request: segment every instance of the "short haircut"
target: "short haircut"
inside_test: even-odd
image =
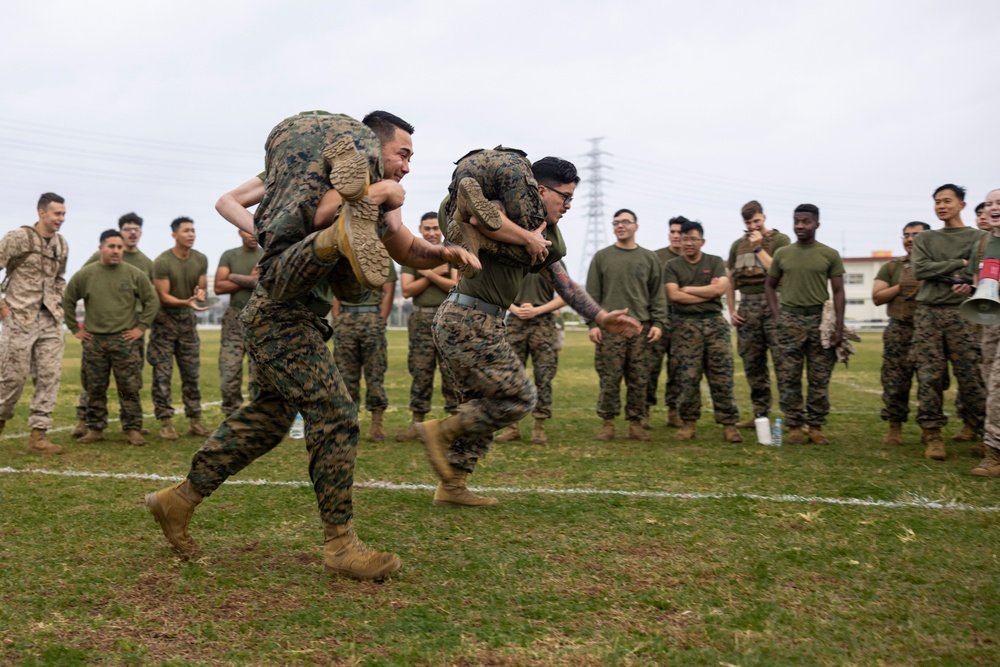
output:
[[[682,229],[684,225],[690,221],[686,217],[682,216],[677,216],[670,219],[668,224],[668,228],[674,225],[681,225]]]
[[[570,184],[579,184],[580,178],[574,164],[564,159],[549,156],[532,163],[532,172],[535,179],[538,183],[547,187]]]
[[[122,238],[120,231],[115,229],[108,229],[101,233],[100,238],[100,244],[103,245],[107,239],[115,237]]]
[[[171,222],[171,228],[172,232],[177,232],[180,226],[185,223],[190,223],[194,226],[194,222],[191,218],[182,216],[177,218]]]
[[[742,219],[746,222],[750,221],[755,215],[762,214],[764,213],[762,206],[757,200],[752,200],[743,205],[741,212]]]
[[[415,129],[412,125],[395,115],[383,110],[375,110],[366,115],[362,121],[363,124],[373,131],[382,143],[387,143],[392,141],[395,137],[396,129],[400,129],[410,135],[414,133]]]
[[[947,183],[938,187],[933,193],[934,197],[944,190],[952,190],[956,195],[960,201],[965,202],[966,190],[965,188],[951,183]]]
[[[912,227],[921,227],[922,231],[927,231],[931,229],[931,227],[928,223],[920,221],[913,221],[906,224],[903,228],[903,232]]]
[[[54,193],[48,192],[41,195],[38,201],[37,210],[42,210],[47,209],[47,207],[51,202],[63,204],[66,202],[63,197]]]
[[[984,209],[986,204],[987,203],[983,202],[976,206],[974,210],[976,215],[979,215]]]
[[[438,219],[438,212],[432,211],[426,213],[421,216],[420,221],[422,223],[427,220],[432,219]]]
[[[704,239],[704,230],[702,225],[700,222],[687,220],[686,222],[682,224],[681,231],[682,234],[686,233],[690,231],[697,231],[700,237]]]
[[[808,213],[812,215],[818,222],[820,217],[820,212],[818,207],[812,204],[805,203],[807,204],[801,204],[795,208],[794,213]]]
[[[617,218],[621,213],[626,213],[632,216],[633,220],[637,222],[637,217],[635,213],[631,210],[626,208],[622,208],[614,213],[613,218]]]
[[[133,224],[137,225],[141,228],[143,224],[143,219],[134,212],[130,212],[121,216],[118,221],[118,228],[121,229],[127,224]]]

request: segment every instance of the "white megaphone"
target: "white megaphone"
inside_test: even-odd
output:
[[[1000,285],[1000,260],[994,259],[986,259],[981,265],[979,282],[974,295],[960,306],[960,313],[966,319],[974,323],[986,325],[1000,324],[1000,295],[997,290]]]

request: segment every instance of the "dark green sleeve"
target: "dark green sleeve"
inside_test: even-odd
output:
[[[657,327],[664,331],[668,318],[667,303],[664,285],[664,271],[663,264],[653,253],[651,257],[652,268],[649,282],[651,326]]]
[[[79,271],[72,276],[64,291],[62,302],[62,308],[65,322],[68,328],[71,332],[76,333],[79,329],[79,325],[76,319],[76,307],[77,301],[81,298],[80,293],[80,285],[81,281]]]
[[[138,319],[137,326],[145,331],[150,327],[160,306],[158,297],[152,284],[146,275],[142,271],[137,269],[136,283],[138,296],[142,305],[142,310]]]

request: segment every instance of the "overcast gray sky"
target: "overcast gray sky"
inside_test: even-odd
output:
[[[1000,182],[986,139],[996,126],[1000,89],[996,84],[999,58],[987,31],[1000,20],[1000,3],[985,1],[697,2],[390,2],[131,1],[59,2],[5,2],[5,37],[0,43],[0,232],[34,222],[37,196],[47,190],[66,196],[71,272],[96,248],[98,234],[131,210],[146,220],[141,248],[152,257],[170,246],[169,221],[182,214],[195,218],[199,248],[214,266],[223,250],[238,244],[236,233],[212,208],[218,196],[262,170],[264,140],[273,124],[299,111],[318,108],[359,117],[374,109],[387,109],[415,124],[413,170],[402,182],[408,193],[403,220],[414,229],[421,213],[438,208],[455,160],[472,148],[505,145],[523,148],[533,160],[551,154],[575,161],[584,176],[572,209],[560,224],[569,244],[568,268],[578,279],[587,218],[589,137],[603,137],[605,238],[614,209],[627,206],[639,214],[639,243],[653,249],[666,245],[666,220],[679,214],[703,221],[709,253],[724,254],[743,229],[738,210],[749,198],[762,201],[771,225],[791,235],[792,208],[806,201],[821,207],[820,240],[851,256],[868,256],[874,249],[901,252],[900,227],[912,219],[934,223],[931,191],[947,181],[969,187],[966,223],[973,222],[972,207]]]

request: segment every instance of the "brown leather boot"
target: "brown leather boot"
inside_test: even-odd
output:
[[[55,454],[63,454],[63,448],[54,444],[47,438],[46,431],[42,429],[33,428],[28,441],[28,452]]]
[[[1000,451],[992,447],[987,446],[984,457],[977,467],[971,471],[971,475],[997,478],[1000,477]]]
[[[412,415],[412,420],[410,425],[404,430],[396,434],[395,439],[400,442],[418,440],[418,436],[415,424],[424,422],[424,414],[414,412]]]
[[[324,160],[330,168],[329,180],[331,185],[345,201],[352,202],[358,201],[368,193],[370,178],[367,159],[359,152],[353,140],[347,136],[342,136],[326,147],[323,151]]]
[[[389,265],[389,256],[383,244],[379,241],[376,230],[379,218],[379,208],[370,197],[366,196],[355,202],[345,202],[337,219],[333,224],[319,232],[314,238],[313,243],[314,252],[320,261],[331,262],[339,257],[347,259],[356,279],[364,288],[372,290],[380,289],[388,277]]]
[[[925,447],[924,457],[929,459],[936,460],[945,460],[947,456],[945,445],[940,428],[932,428],[930,429],[923,429],[921,440]]]
[[[436,490],[432,503],[435,506],[485,507],[496,505],[499,501],[495,498],[475,495],[466,488],[467,471],[452,468],[452,480],[448,482],[440,481]]]
[[[191,485],[186,479],[172,487],[148,494],[145,498],[145,503],[160,526],[168,542],[187,560],[197,555],[199,548],[188,532],[188,525],[196,506],[202,502],[203,497]]]
[[[794,427],[790,427],[784,441],[789,444],[803,444],[806,442],[808,437],[803,427],[799,426]]]
[[[680,428],[684,426],[684,422],[680,418],[678,410],[675,408],[669,408],[668,412],[667,427]]]
[[[494,438],[495,443],[496,442],[502,443],[521,440],[522,437],[519,423],[515,423],[510,425]]]
[[[474,216],[485,228],[491,231],[498,231],[503,223],[498,209],[485,196],[478,182],[469,176],[459,181],[457,191],[456,211],[455,218],[462,223],[468,223],[469,217]]]
[[[980,441],[981,437],[977,432],[967,425],[966,425],[958,432],[952,436],[952,442],[976,442]]]
[[[725,442],[732,443],[740,443],[744,441],[742,436],[740,433],[737,425],[723,425],[723,438]]]
[[[642,426],[641,420],[634,420],[629,422],[629,426],[626,439],[642,441],[647,441],[652,440],[650,436]]]
[[[682,426],[676,431],[675,436],[676,440],[686,441],[694,439],[696,436],[696,422],[682,422]]]
[[[212,431],[207,428],[203,423],[200,417],[196,417],[189,419],[189,428],[186,435],[190,435],[202,437],[208,437],[212,435]]]
[[[888,445],[903,445],[902,432],[902,424],[898,422],[890,422],[888,431],[883,439],[883,444]]]
[[[78,421],[71,431],[71,436],[75,438],[79,438],[86,435],[88,429],[85,420],[79,419]]]
[[[164,440],[168,440],[175,441],[179,439],[179,437],[172,423],[172,418],[166,417],[161,419],[161,427],[159,433],[159,437]]]
[[[596,435],[597,440],[609,441],[615,439],[615,424],[614,419],[605,419],[603,422],[602,427],[597,436]]]
[[[324,566],[327,574],[346,576],[361,580],[381,580],[401,568],[401,560],[396,554],[378,552],[369,548],[356,537],[351,520],[344,524],[332,524],[324,523]]]
[[[810,426],[808,433],[808,438],[813,444],[822,445],[829,445],[831,440],[822,432],[822,428],[819,426]]]
[[[737,429],[750,430],[755,430],[756,428],[755,419],[752,417],[748,419],[736,423],[735,426]]]
[[[376,442],[380,442],[386,440],[386,435],[384,430],[383,421],[384,409],[379,408],[372,411],[371,424],[369,434],[369,440]]]
[[[146,444],[146,442],[139,430],[126,430],[125,434],[130,445],[135,446],[142,446]]]
[[[544,428],[545,418],[536,418],[534,421],[531,438],[531,442],[534,444],[547,444],[548,440]]]
[[[89,428],[85,434],[77,439],[77,442],[81,444],[89,444],[105,440],[104,439],[103,430],[90,429]]]
[[[447,459],[447,454],[452,443],[460,436],[465,433],[466,428],[460,415],[454,415],[442,420],[429,420],[415,425],[420,439],[424,445],[430,464],[441,480],[450,482],[453,469]]]

